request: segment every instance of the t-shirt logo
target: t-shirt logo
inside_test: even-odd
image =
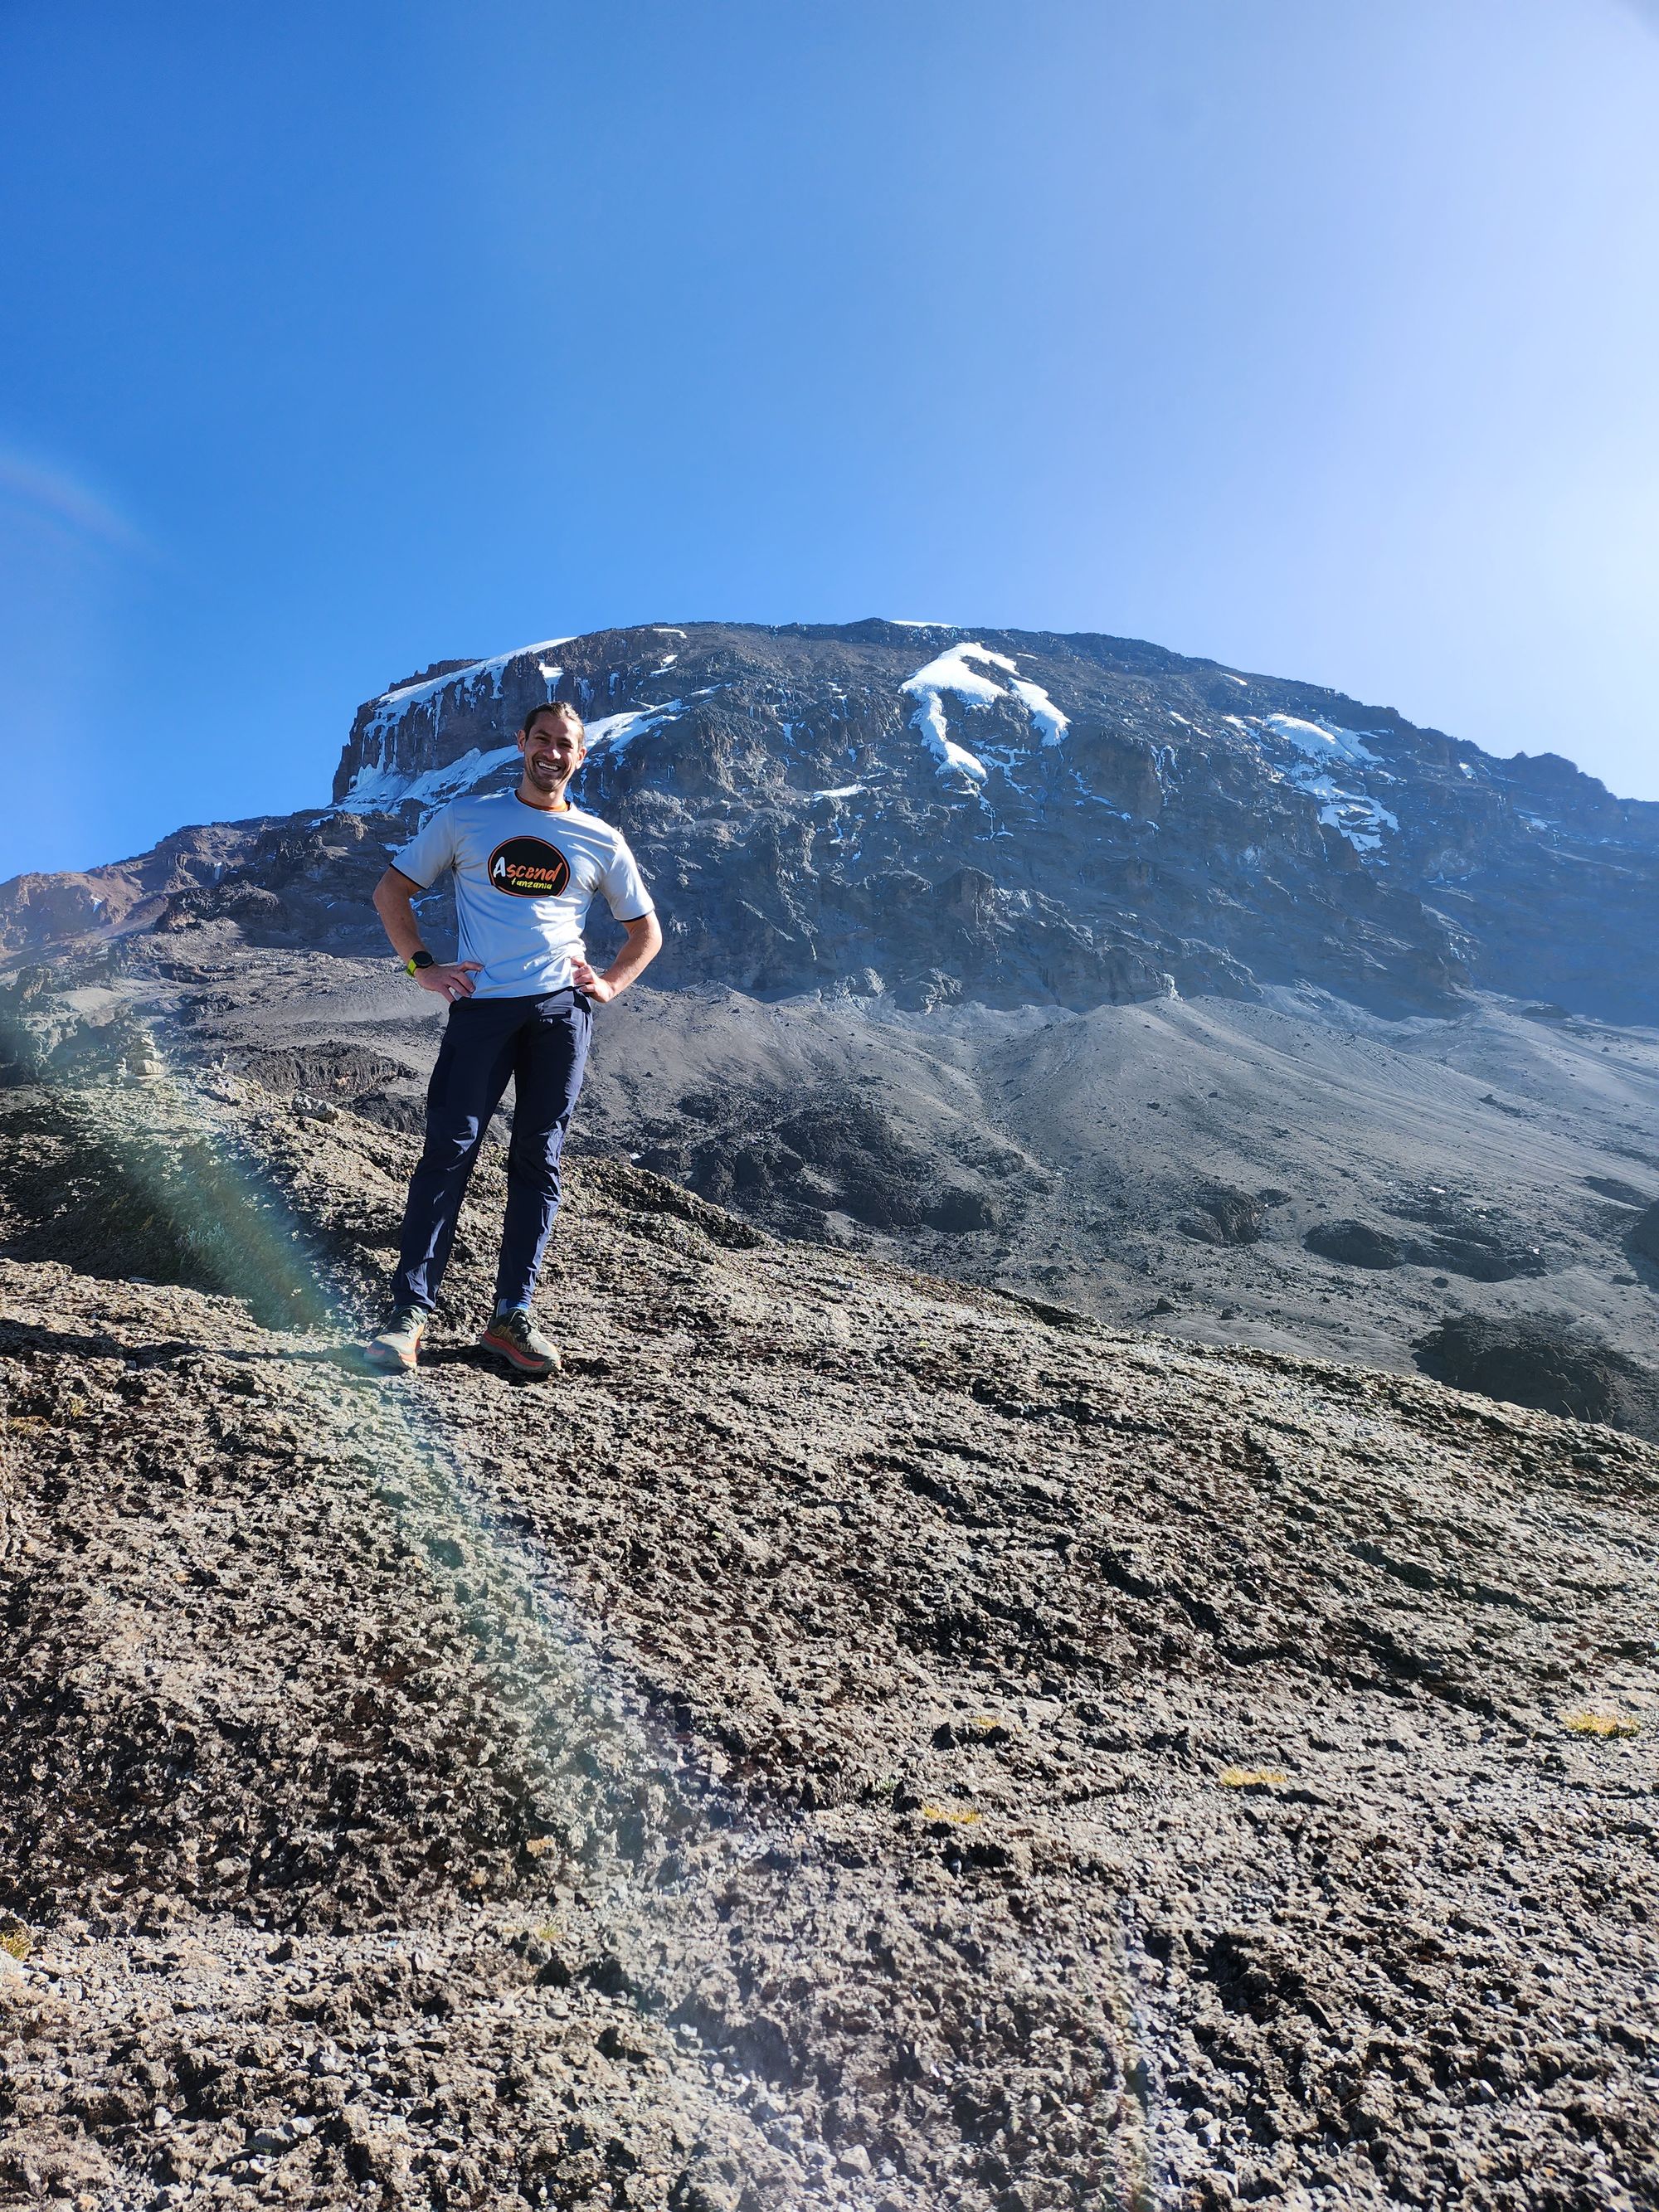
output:
[[[556,897],[564,891],[570,877],[569,863],[559,848],[532,836],[511,837],[496,847],[490,855],[486,872],[493,888],[521,897]]]

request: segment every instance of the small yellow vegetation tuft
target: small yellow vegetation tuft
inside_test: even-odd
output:
[[[929,1803],[921,1806],[921,1815],[924,1820],[959,1824],[971,1824],[979,1822],[982,1815],[975,1809],[945,1807]]]
[[[1288,1780],[1288,1774],[1283,1770],[1268,1768],[1251,1769],[1233,1765],[1223,1769],[1217,1778],[1221,1786],[1238,1789],[1267,1786],[1283,1784]]]
[[[1562,1715],[1562,1724],[1571,1732],[1601,1738],[1634,1737],[1639,1731],[1640,1723],[1635,1717],[1621,1713],[1586,1709]]]

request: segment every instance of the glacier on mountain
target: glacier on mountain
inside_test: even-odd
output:
[[[963,699],[971,707],[989,708],[1012,696],[1024,709],[1029,720],[1041,732],[1044,745],[1059,744],[1069,727],[1068,719],[1055,708],[1042,686],[1018,676],[1015,661],[975,641],[951,646],[902,684],[901,691],[919,702],[911,721],[939,762],[940,773],[961,773],[977,784],[984,783],[988,772],[982,761],[949,737],[943,700],[947,692]],[[1010,678],[1006,690],[968,664],[973,659],[1001,671]]]

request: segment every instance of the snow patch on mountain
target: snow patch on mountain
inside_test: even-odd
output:
[[[629,710],[600,719],[588,725],[586,750],[590,755],[601,747],[608,748],[611,758],[619,758],[635,740],[677,717],[683,710],[683,702],[678,698],[659,705]]]
[[[1281,713],[1262,718],[1260,726],[1264,731],[1298,749],[1307,757],[1321,760],[1339,758],[1352,765],[1378,765],[1378,757],[1364,744],[1358,733],[1341,727],[1322,725]]]
[[[1054,706],[1043,687],[1019,677],[1015,661],[970,641],[951,647],[926,665],[901,686],[902,693],[919,702],[911,721],[939,762],[940,773],[957,773],[982,786],[988,772],[982,761],[949,737],[944,701],[947,694],[961,698],[972,708],[990,708],[1012,696],[1041,733],[1044,745],[1059,744],[1069,727],[1068,719]],[[1010,680],[1006,689],[969,663],[977,660],[1005,673]]]
[[[1054,706],[1046,690],[1034,682],[1015,677],[1011,679],[1010,688],[1024,707],[1030,721],[1041,731],[1044,746],[1059,745],[1069,729],[1069,719]]]
[[[430,703],[440,708],[444,693],[456,687],[470,694],[479,682],[489,678],[494,697],[501,697],[502,674],[514,660],[537,655],[539,671],[552,690],[562,672],[542,664],[538,657],[573,641],[567,637],[540,641],[481,660],[434,678],[395,688],[377,698],[365,734],[380,733],[392,726],[414,708]]]
[[[1255,735],[1290,749],[1294,756],[1283,771],[1290,783],[1319,803],[1319,821],[1335,830],[1362,855],[1379,853],[1384,830],[1398,834],[1399,818],[1348,775],[1340,783],[1333,772],[1381,769],[1384,781],[1392,781],[1377,756],[1363,741],[1363,734],[1338,726],[1322,724],[1280,713],[1254,720]],[[1222,718],[1249,735],[1253,726],[1231,715]]]
[[[1337,830],[1358,853],[1375,852],[1381,846],[1383,829],[1398,834],[1398,817],[1364,793],[1340,790],[1328,777],[1293,778],[1300,787],[1322,800],[1319,816],[1321,823]]]
[[[1012,675],[1017,672],[1015,662],[974,641],[951,646],[907,680],[901,689],[907,694],[923,698],[927,694],[950,691],[976,705],[993,706],[1006,695],[993,679],[968,665],[969,659],[981,660]]]
[[[483,780],[519,761],[516,742],[483,753],[476,748],[453,762],[414,778],[386,766],[368,769],[360,775],[334,811],[358,813],[395,811],[411,802],[436,807],[472,789]]]
[[[943,702],[947,690],[978,706],[992,706],[1005,696],[999,686],[966,665],[970,655],[994,661],[1001,659],[980,645],[969,644],[951,647],[921,669],[901,686],[902,693],[919,702],[910,720],[937,759],[941,773],[960,774],[976,785],[983,785],[988,773],[982,762],[949,737]]]

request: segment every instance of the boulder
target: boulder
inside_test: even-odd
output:
[[[1263,1200],[1228,1186],[1214,1186],[1202,1193],[1189,1210],[1178,1218],[1176,1225],[1186,1235],[1200,1242],[1223,1247],[1237,1247],[1258,1242],[1264,1233],[1267,1208]]]
[[[1346,1265],[1376,1270],[1391,1269],[1402,1264],[1407,1254],[1401,1242],[1392,1235],[1353,1218],[1317,1224],[1308,1231],[1303,1239],[1305,1249],[1318,1256]]]
[[[1621,1427],[1652,1439],[1659,1438],[1659,1371],[1643,1365],[1563,1319],[1523,1319],[1462,1315],[1447,1318],[1413,1346],[1418,1367],[1432,1378],[1491,1398],[1578,1419]]]

